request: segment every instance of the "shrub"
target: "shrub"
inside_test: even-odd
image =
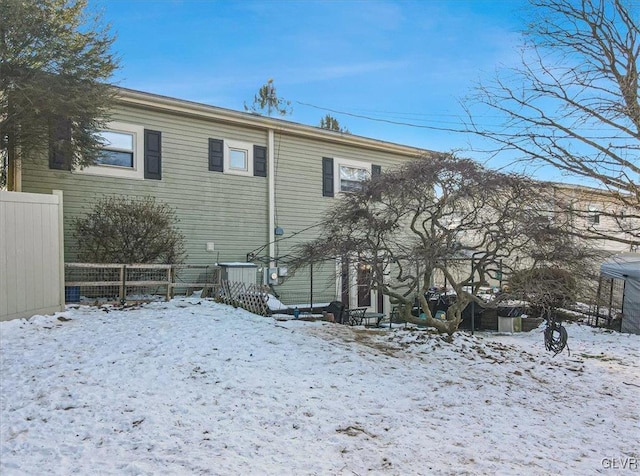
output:
[[[550,267],[541,267],[514,273],[509,280],[509,285],[511,293],[529,302],[533,308],[544,314],[555,311],[555,309],[576,303],[579,287],[578,282],[570,272],[562,269]]]
[[[78,259],[86,262],[131,264],[136,263],[181,263],[184,259],[184,236],[174,228],[178,220],[173,210],[166,204],[157,202],[151,197],[137,198],[109,196],[99,200],[88,214],[74,221],[74,235],[79,246]]]

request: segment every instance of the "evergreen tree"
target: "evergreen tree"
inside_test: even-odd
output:
[[[337,119],[329,114],[327,114],[320,120],[320,128],[326,129],[338,132],[346,133],[350,133],[346,127],[342,127]]]
[[[110,35],[108,26],[102,26],[100,15],[91,15],[87,10],[87,0],[0,0],[0,149],[4,186],[15,190],[12,171],[26,160],[46,160],[48,153],[63,153],[69,167],[81,167],[93,164],[100,150],[100,140],[97,134],[107,120],[114,92],[107,81],[117,67],[117,62],[110,50],[115,37]]]
[[[282,116],[284,116],[292,113],[291,102],[278,97],[276,89],[274,85],[274,80],[270,78],[259,90],[257,94],[254,97],[253,103],[249,107],[245,102],[244,107],[245,111],[248,111],[259,114],[262,112],[266,111],[268,116],[271,116],[275,112]]]

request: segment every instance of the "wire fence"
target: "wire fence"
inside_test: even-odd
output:
[[[214,265],[129,264],[104,263],[65,263],[65,302],[70,303],[92,304],[143,302],[171,300],[175,295],[194,295],[213,298],[219,302],[242,308],[259,315],[269,315],[273,312],[269,305],[272,294],[293,313],[295,307],[300,311],[308,312],[325,308],[333,301],[340,301],[340,297],[335,295],[335,290],[277,291],[265,285],[251,283],[222,280],[222,268]]]
[[[189,295],[195,292],[201,292],[203,296],[212,296],[220,285],[221,272],[219,267],[206,265],[118,264],[100,263],[65,263],[65,303],[89,303],[145,301],[168,300],[177,294]]]

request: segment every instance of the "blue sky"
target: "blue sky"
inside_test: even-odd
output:
[[[460,103],[477,82],[490,78],[498,67],[514,65],[519,61],[520,32],[526,23],[526,0],[318,1],[273,0],[265,1],[145,0],[89,0],[89,6],[99,9],[117,37],[114,48],[122,62],[114,80],[121,86],[238,110],[243,108],[267,79],[273,78],[279,96],[292,102],[293,114],[285,119],[316,126],[328,111],[354,134],[435,150],[464,149],[473,138],[429,128],[457,128],[464,114]],[[421,126],[413,127],[369,120],[347,115],[340,112]],[[492,121],[489,115],[481,121]]]

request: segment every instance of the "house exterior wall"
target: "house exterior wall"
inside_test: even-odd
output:
[[[209,264],[217,262],[244,262],[251,251],[256,251],[258,268],[274,264],[286,267],[286,258],[295,244],[314,238],[318,233],[323,214],[340,197],[323,197],[323,156],[386,168],[421,155],[418,149],[318,129],[313,127],[136,92],[126,93],[111,117],[112,121],[161,132],[162,150],[162,180],[93,175],[80,171],[52,170],[45,161],[22,164],[22,190],[30,192],[49,193],[54,189],[62,189],[65,195],[64,220],[66,262],[77,261],[77,247],[73,234],[73,221],[91,209],[96,200],[106,195],[141,197],[149,195],[173,207],[179,220],[177,227],[184,235],[188,264]],[[266,177],[233,175],[209,170],[209,138],[241,142],[267,148],[271,145],[274,153]],[[335,262],[314,265],[314,293],[327,295],[336,289]],[[294,278],[285,280],[279,288],[289,292],[309,292],[310,271],[303,271]],[[270,213],[274,213],[275,225],[283,229],[285,234],[275,237],[274,255],[269,257],[269,244],[274,237],[270,224]],[[272,179],[275,192],[273,210],[269,210],[269,183]],[[207,251],[207,243],[214,243],[213,251]]]
[[[344,144],[335,144],[312,139],[296,137],[284,134],[276,134],[276,200],[275,210],[277,225],[284,229],[284,235],[277,241],[276,256],[282,258],[284,262],[296,244],[316,238],[321,230],[323,217],[327,210],[339,200],[341,195],[336,189],[335,197],[324,197],[322,191],[322,157],[332,157],[336,163],[341,159],[361,163],[369,168],[373,165],[378,165],[383,170],[397,165],[418,155],[406,157],[383,151],[365,149]],[[336,286],[336,264],[332,261],[314,265],[314,286],[318,296],[339,295]],[[283,290],[301,293],[308,289],[310,270],[305,270],[297,276],[297,280],[284,284]]]
[[[228,137],[264,145],[267,136],[260,131],[209,123],[198,119],[172,116],[156,112],[126,107],[114,112],[114,119],[162,132],[162,180],[141,180],[119,177],[109,177],[49,169],[46,163],[23,165],[23,191],[46,193],[55,188],[62,188],[65,192],[65,255],[69,262],[76,260],[77,249],[73,234],[73,220],[86,213],[97,199],[106,195],[141,197],[149,195],[168,204],[174,209],[179,220],[178,228],[186,237],[185,243],[188,263],[208,264],[217,261],[233,261],[245,256],[247,251],[261,246],[267,240],[266,219],[266,179],[262,177],[246,177],[208,171],[208,137]],[[206,252],[206,242],[214,242],[214,252]]]

